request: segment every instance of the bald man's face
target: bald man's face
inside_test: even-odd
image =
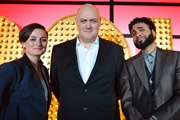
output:
[[[91,42],[95,41],[96,37],[98,36],[99,28],[101,24],[99,23],[101,23],[101,19],[98,12],[97,11],[94,7],[90,6],[83,6],[78,12],[76,18],[76,23],[78,28],[79,36],[78,36],[80,41],[83,42]]]

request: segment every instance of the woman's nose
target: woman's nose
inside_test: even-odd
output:
[[[41,41],[39,39],[36,43],[36,45],[40,46],[41,45],[42,45]]]

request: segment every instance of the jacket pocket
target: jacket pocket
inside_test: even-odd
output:
[[[21,90],[15,90],[12,95],[11,98],[15,98],[24,99],[30,99],[28,100],[32,99],[33,96],[32,95],[28,90],[23,89]]]

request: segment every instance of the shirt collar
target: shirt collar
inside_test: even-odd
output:
[[[147,57],[149,53],[150,54],[155,58],[157,49],[157,48],[156,46],[155,49],[150,53],[145,52],[147,51],[142,50],[143,57]]]
[[[92,46],[100,44],[99,43],[99,36],[97,36],[96,39],[92,45]],[[80,46],[82,43],[81,44],[79,40],[77,36],[76,41],[76,46]]]

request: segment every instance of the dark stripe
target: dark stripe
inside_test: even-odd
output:
[[[110,21],[113,22],[114,22],[114,4],[113,0],[110,0]]]
[[[178,39],[180,39],[180,35],[173,35],[173,38]]]
[[[128,37],[132,38],[131,34],[123,34],[124,37]]]
[[[1,0],[0,3],[3,4],[3,3],[6,4],[61,4],[74,5],[78,5],[82,4],[81,5],[86,3],[90,3],[96,5],[113,5],[111,6],[116,5],[140,5],[155,6],[180,6],[180,3],[160,3],[156,2],[158,3],[154,2],[113,2],[113,0],[110,0],[110,2],[100,2],[84,1],[86,2],[78,1],[49,1],[51,0],[47,1],[17,1],[5,0]]]
[[[180,39],[180,35],[173,35],[173,37],[172,35],[173,39]],[[129,38],[127,37],[132,38],[131,34],[123,34],[124,37]]]
[[[46,4],[44,5],[49,4],[47,5],[51,4],[54,5],[52,4],[67,5],[82,5],[88,3],[95,5],[110,5],[110,18],[109,18],[111,22],[114,22],[114,5],[134,5],[151,6],[180,6],[180,3],[162,3],[146,2],[113,2],[113,0],[110,0],[110,2],[94,2],[88,1],[84,2],[80,1],[74,1],[76,2],[72,1],[17,1],[5,0],[1,0],[0,3],[1,4]],[[180,39],[180,35],[173,35],[173,38]],[[129,34],[123,34],[125,38],[126,37],[131,37],[131,35]]]

